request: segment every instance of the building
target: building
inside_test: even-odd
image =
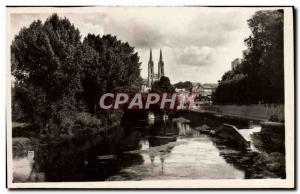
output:
[[[143,79],[143,81],[141,87],[141,92],[147,92],[149,90],[148,85],[148,79]]]
[[[151,87],[155,81],[160,80],[161,77],[164,76],[165,76],[164,67],[164,63],[162,55],[162,50],[160,50],[160,55],[158,65],[158,74],[154,73],[154,63],[152,57],[152,51],[150,48],[150,55],[148,65],[148,76],[147,87],[150,88],[152,88]]]
[[[219,84],[211,83],[206,83],[204,84],[203,85],[204,91],[204,95],[206,98],[207,96],[210,101],[212,96],[212,95],[215,91],[218,85]]]
[[[200,99],[202,95],[203,97],[204,95],[204,89],[203,85],[199,83],[194,83],[196,84],[193,84],[192,92],[195,96],[196,98]]]
[[[211,101],[212,95],[213,93],[216,89],[218,85],[219,84],[211,83],[205,83],[203,84],[199,83],[195,83],[193,84],[192,93],[193,93],[195,97],[195,101]]]
[[[189,90],[182,88],[175,88],[175,92],[178,93],[176,94],[182,97],[186,97],[189,96],[190,92]]]

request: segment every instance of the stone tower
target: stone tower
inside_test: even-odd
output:
[[[162,51],[160,48],[160,55],[158,65],[158,79],[160,79],[163,75],[164,77],[164,64],[162,56]]]
[[[154,64],[152,58],[152,49],[150,49],[150,56],[148,64],[148,87],[151,87],[153,83],[154,73]]]

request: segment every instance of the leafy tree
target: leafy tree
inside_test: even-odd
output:
[[[162,99],[162,94],[165,93],[167,93],[167,98],[172,98],[172,96],[175,92],[175,88],[173,86],[170,82],[169,78],[165,76],[163,76],[159,79],[161,80],[156,81],[152,84],[151,91],[149,92],[159,94],[161,97]],[[174,111],[173,109],[169,109],[169,107],[170,103],[167,103],[163,109],[160,108],[161,102],[161,98],[160,101],[158,103],[150,105],[150,110],[155,114],[157,114],[161,116],[165,113],[170,113]],[[175,107],[177,107],[179,103],[178,98],[176,98],[175,105]]]
[[[238,67],[234,70],[229,71],[224,74],[213,96],[213,101],[216,103],[238,104],[275,103],[284,103],[284,72],[283,49],[283,10],[276,10],[274,11],[259,11],[254,14],[252,18],[247,21],[252,33],[245,41],[248,48],[245,52],[244,57]]]
[[[259,84],[261,88],[261,96],[263,101],[270,102],[275,102],[282,103],[284,100],[284,80],[283,41],[283,10],[278,10],[274,11],[260,11],[255,14],[248,22],[250,28],[253,34],[247,39],[245,41],[250,51],[245,57],[248,66],[253,68],[248,68],[249,76],[253,76],[254,79],[258,77]]]
[[[140,73],[140,64],[138,55],[128,43],[124,43],[118,40],[115,36],[105,35],[101,37],[90,34],[84,39],[83,43],[80,41],[81,37],[78,29],[73,26],[67,18],[59,18],[57,14],[54,14],[43,23],[39,20],[35,21],[28,27],[22,29],[13,41],[11,46],[12,62],[12,74],[15,78],[14,87],[15,93],[13,101],[14,105],[13,116],[19,120],[26,117],[27,120],[36,124],[51,134],[59,134],[64,131],[67,132],[74,127],[75,113],[81,110],[86,104],[91,112],[95,112],[95,107],[98,103],[101,93],[112,91],[117,88],[135,88],[139,87],[141,82]],[[22,111],[23,116],[16,113]]]
[[[152,86],[151,91],[151,92],[164,93],[173,93],[175,92],[175,88],[173,86],[170,82],[169,78],[165,76],[162,76],[159,81],[155,81]]]
[[[100,93],[102,92],[101,83],[105,76],[104,72],[104,68],[101,63],[99,53],[96,52],[95,49],[90,46],[86,44],[83,44],[82,48],[83,52],[83,64],[81,78],[81,83],[83,88],[83,92],[81,93],[81,97],[83,98],[85,103],[88,107],[89,112],[90,112],[94,113],[95,111],[96,105],[98,104]]]
[[[140,75],[140,65],[138,53],[134,51],[134,47],[131,47],[128,43],[124,43],[117,39],[116,36],[106,35],[101,37],[90,34],[84,39],[84,44],[88,45],[95,49],[98,54],[100,58],[99,63],[102,69],[105,76],[102,81],[101,86],[104,91],[110,91],[117,87],[139,86],[141,80]]]
[[[86,49],[84,50],[93,50],[87,53],[87,62],[84,67],[83,87],[85,92],[85,98],[89,103],[91,107],[95,107],[98,103],[99,98],[102,93],[115,91],[115,89],[128,91],[132,88],[140,87],[142,80],[140,76],[140,64],[138,54],[134,51],[134,47],[131,47],[128,43],[124,43],[117,39],[116,36],[107,35],[101,36],[97,35],[89,34],[83,41],[83,45]]]
[[[35,21],[27,28],[23,28],[15,38],[12,43],[11,47],[12,59],[12,74],[15,79],[15,88],[23,88],[23,97],[28,99],[26,106],[31,106],[31,121],[47,131],[47,132],[60,133],[60,129],[64,129],[68,130],[72,125],[72,116],[71,112],[75,110],[75,106],[76,102],[75,98],[78,91],[80,91],[80,70],[82,54],[79,30],[74,27],[67,18],[62,19],[54,14],[46,20],[44,24],[39,20]]]

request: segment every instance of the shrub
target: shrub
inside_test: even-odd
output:
[[[95,116],[89,113],[85,112],[81,112],[76,114],[76,124],[78,124],[82,126],[93,127],[100,127],[102,125],[102,121]]]

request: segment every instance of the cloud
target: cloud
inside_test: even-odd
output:
[[[82,21],[82,23],[87,24],[87,23],[97,26],[97,25],[100,26],[104,24],[105,20],[106,19],[108,15],[105,13],[101,13],[102,12],[98,13],[89,13],[73,14],[66,14],[67,18],[68,16],[68,15],[72,17],[76,17]]]
[[[177,61],[179,65],[184,65],[195,66],[199,67],[209,65],[213,62],[213,60],[215,53],[215,49],[206,46],[202,47],[194,46],[189,46],[191,47],[187,47],[182,50],[178,49],[174,52],[176,53],[175,56],[177,56]]]
[[[105,21],[107,17],[107,14],[102,12],[98,13],[92,13],[94,12],[90,13],[83,13],[77,14],[79,13],[73,13],[59,14],[59,16],[63,17],[67,17],[74,25],[74,26],[80,30],[83,39],[89,33],[98,35],[96,34],[104,35],[104,27]]]
[[[230,62],[235,58],[242,56],[242,51],[245,47],[243,41],[251,32],[247,24],[247,20],[256,12],[265,8],[243,8],[179,7],[99,7],[87,8],[70,8],[66,9],[58,8],[53,8],[53,13],[58,13],[59,16],[68,18],[80,31],[83,37],[90,33],[103,35],[108,34],[114,35],[123,42],[129,42],[130,45],[134,46],[140,57],[142,71],[141,72],[143,77],[147,77],[147,65],[149,58],[149,51],[152,47],[156,72],[159,53],[159,49],[162,48],[165,65],[165,73],[174,82],[186,80],[204,82],[216,82],[222,75],[226,71],[230,69]],[[52,14],[49,13],[32,14],[28,12],[11,18],[11,38],[20,31],[21,27],[28,26],[34,20],[39,18],[43,21]],[[38,8],[39,11],[44,8]]]
[[[123,19],[117,18],[110,18],[105,22],[104,27],[105,34],[106,33],[110,33],[118,36],[121,40],[126,41],[127,41],[135,47],[146,48],[156,47],[160,45],[164,40],[163,34],[159,31],[160,30],[153,25],[154,24],[144,22],[139,19],[135,18],[130,19],[130,18]]]
[[[86,36],[88,33],[101,34],[111,34],[115,35],[124,41],[127,41],[134,46],[138,48],[158,48],[163,46],[176,47],[180,47],[184,48],[193,45],[201,47],[203,46],[216,47],[226,45],[231,38],[232,32],[241,29],[240,23],[245,22],[244,17],[235,17],[241,13],[237,10],[227,9],[206,9],[194,7],[183,7],[179,8],[173,7],[125,7],[105,8],[105,7],[96,11],[79,13],[73,12],[61,13],[57,10],[58,15],[62,17],[67,17],[76,27],[80,29],[82,36]],[[14,19],[16,25],[24,23],[28,25],[28,21],[32,21],[39,18],[43,20],[52,14],[19,14],[19,17]]]
[[[232,38],[232,32],[237,31],[241,28],[240,23],[245,22],[244,17],[236,17],[239,13],[238,11],[229,9],[208,9],[188,7],[175,8],[169,7],[164,8],[160,7],[153,8],[149,7],[140,7],[138,8],[121,8],[114,12],[105,15],[106,18],[104,22],[104,33],[109,33],[116,35],[124,41],[127,41],[134,46],[138,48],[158,48],[163,46],[174,47],[180,47],[184,48],[193,45],[201,47],[205,46],[214,47],[219,47],[227,44]]]
[[[234,37],[232,36],[233,32],[238,31],[242,28],[241,23],[245,23],[245,17],[235,17],[239,14],[235,11],[218,9],[220,10],[206,10],[199,12],[199,10],[196,11],[192,9],[190,13],[190,17],[183,23],[178,22],[169,27],[169,29],[166,34],[168,36],[168,40],[166,41],[168,46],[179,46],[184,47],[192,45],[203,46],[216,47],[220,47],[226,45]]]

